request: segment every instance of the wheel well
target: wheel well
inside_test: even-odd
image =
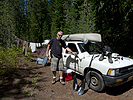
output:
[[[102,73],[99,71],[95,69],[91,68],[89,69],[92,71],[94,71],[98,73],[102,76]],[[89,67],[88,67],[84,69],[84,75],[85,77],[88,71]]]

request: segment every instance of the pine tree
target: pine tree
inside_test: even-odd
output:
[[[27,30],[30,35],[29,36],[29,40],[35,42],[40,42],[40,43],[44,41],[45,39],[50,38],[50,23],[49,25],[50,18],[48,14],[48,7],[47,7],[48,5],[47,0],[43,0],[45,1],[27,1],[27,15],[26,13],[27,26],[28,30]]]
[[[57,32],[61,30],[63,31],[65,23],[64,18],[65,14],[64,16],[64,0],[51,0],[49,1],[49,5],[50,11],[49,9],[51,20],[51,36],[54,37],[55,37]]]
[[[26,38],[27,34],[26,33],[27,27],[26,23],[27,25],[26,20],[26,7],[25,9],[26,6],[24,0],[18,0],[20,1],[16,0],[14,4],[15,4],[15,17],[14,15],[15,23],[15,33],[14,34],[19,38],[24,40],[28,40],[28,38]]]
[[[0,27],[1,27],[0,30],[1,32],[0,33],[2,37],[2,41],[4,45],[5,44],[10,47],[11,47],[12,39],[13,41],[12,35],[14,31],[14,20],[15,12],[14,14],[15,9],[14,11],[13,1],[7,0],[4,1],[5,0],[3,0],[1,1],[0,2],[0,9],[1,7],[0,12],[1,16],[0,17],[0,24],[1,22]]]
[[[118,52],[123,55],[125,54],[127,56],[130,50],[130,54],[133,55],[131,51],[132,51],[133,47],[132,49],[133,46],[130,45],[131,41],[133,41],[132,36],[133,38],[133,35],[131,35],[133,31],[133,29],[131,28],[133,24],[131,23],[133,22],[132,20],[133,18],[131,17],[133,12],[132,11],[132,1],[130,0],[112,0],[114,1],[106,0],[101,0],[103,1],[97,0],[92,0],[88,1],[91,2],[93,6],[92,11],[93,9],[94,14],[93,18],[95,23],[95,31],[99,32],[101,33],[103,38],[103,42],[107,44],[112,47],[112,51],[113,50],[116,52]],[[125,50],[127,47],[131,49],[127,51],[127,49]],[[123,44],[123,46],[120,45]]]
[[[77,5],[76,1],[71,0],[70,2],[66,2],[67,6],[66,7],[66,12],[65,23],[66,21],[65,26],[65,33],[69,34],[73,34],[77,32],[77,27],[78,13],[77,14],[78,10],[76,7],[77,7],[76,3]]]
[[[78,33],[89,33],[94,31],[93,15],[92,9],[92,5],[87,2],[87,0],[85,0],[83,5],[80,6],[80,12],[79,10],[80,16],[80,18],[79,18],[77,26],[78,26]]]

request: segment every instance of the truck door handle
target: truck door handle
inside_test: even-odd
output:
[[[63,56],[66,57],[66,55]]]

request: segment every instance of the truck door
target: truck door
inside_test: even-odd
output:
[[[63,59],[64,65],[68,68],[74,69],[75,71],[75,56],[71,53],[66,50],[65,51],[63,54]],[[78,50],[75,44],[73,43],[68,43],[68,47],[74,52],[77,52],[78,54]],[[76,68],[77,72],[79,69],[79,65],[80,61],[79,63],[79,58],[76,58]]]

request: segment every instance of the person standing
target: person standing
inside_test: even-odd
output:
[[[49,42],[47,48],[47,54],[46,55],[48,59],[49,57],[49,49],[51,49],[51,67],[50,65],[51,69],[51,70],[53,74],[53,79],[52,84],[55,84],[56,82],[56,71],[59,71],[60,83],[63,85],[65,85],[65,83],[63,79],[63,64],[62,51],[62,47],[66,49],[68,49],[66,50],[70,52],[75,55],[78,53],[72,51],[68,46],[67,48],[65,41],[61,39],[61,38],[63,34],[62,30],[61,32],[60,30],[57,34],[57,37],[56,38],[52,38]]]

